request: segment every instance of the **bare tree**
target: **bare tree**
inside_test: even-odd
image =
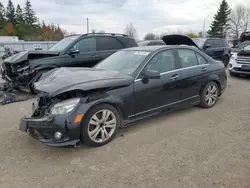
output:
[[[129,36],[133,38],[137,38],[137,32],[135,28],[131,22],[130,24],[128,24],[124,30],[124,33]]]
[[[96,32],[95,29],[92,29],[91,32],[93,34],[97,33]]]
[[[157,38],[157,36],[153,33],[147,33],[144,38],[144,40],[156,40]]]
[[[243,4],[238,4],[235,9],[233,9],[230,15],[230,19],[229,23],[230,25],[230,29],[232,33],[233,37],[234,35],[237,40],[238,40],[241,33],[247,30],[248,28],[250,12],[250,9],[245,7]]]

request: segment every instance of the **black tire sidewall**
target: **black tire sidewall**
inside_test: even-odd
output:
[[[89,111],[86,115],[82,123],[81,124],[81,139],[85,145],[90,146],[97,147],[102,146],[110,142],[115,137],[118,130],[121,124],[121,117],[119,113],[112,105],[106,104],[100,104],[96,106],[95,106],[89,110]],[[112,136],[107,140],[105,142],[99,143],[92,141],[88,134],[88,124],[92,116],[97,112],[105,109],[109,110],[113,112],[115,116],[117,121],[117,125],[115,130]]]
[[[218,84],[212,81],[208,83],[207,83],[205,87],[203,89],[201,93],[201,102],[200,106],[204,108],[211,108],[217,103],[219,95],[220,90],[219,89]],[[212,85],[216,86],[217,90],[217,97],[216,102],[212,105],[210,106],[206,103],[205,98],[208,87],[210,87]]]

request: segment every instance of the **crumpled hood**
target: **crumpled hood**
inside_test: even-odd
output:
[[[119,72],[108,70],[99,69],[91,68],[56,68],[44,74],[34,85],[37,90],[48,93],[52,97],[65,92],[75,90],[79,90],[86,91],[94,89],[99,89],[113,87],[120,87],[130,85],[134,81],[134,77]]]
[[[38,50],[36,51],[26,51],[20,52],[12,56],[9,56],[11,57],[5,59],[4,62],[10,63],[12,64],[16,64],[33,58],[35,59],[44,58],[46,55],[51,56],[55,56],[59,55],[59,52],[52,51]]]

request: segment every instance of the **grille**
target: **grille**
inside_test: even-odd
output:
[[[250,57],[244,56],[238,56],[236,60],[237,63],[240,64],[250,64]]]
[[[250,72],[250,70],[246,70],[241,68],[236,68],[235,66],[234,70],[239,71]]]

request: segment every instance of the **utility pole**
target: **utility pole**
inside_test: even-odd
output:
[[[203,26],[203,37],[205,37],[205,23],[207,19],[210,15],[206,15],[208,16],[204,19]]]
[[[89,19],[87,17],[87,33],[89,33]]]

